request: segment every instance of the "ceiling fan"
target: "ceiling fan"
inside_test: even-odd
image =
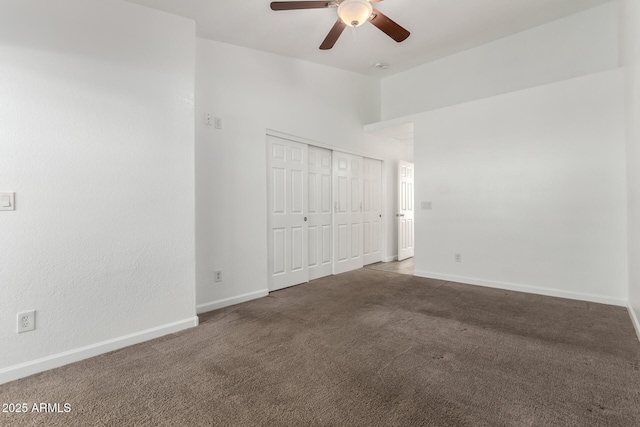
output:
[[[410,36],[410,32],[373,7],[370,3],[377,3],[384,0],[331,0],[329,1],[281,1],[271,2],[271,9],[275,11],[306,9],[314,9],[337,8],[338,19],[320,46],[320,50],[327,50],[332,48],[347,25],[353,28],[359,27],[368,21],[397,42],[401,42]]]

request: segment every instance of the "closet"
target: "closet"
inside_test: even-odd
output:
[[[382,259],[381,249],[382,217],[381,198],[382,162],[267,134],[267,213],[269,290],[273,291],[329,275],[353,270]]]

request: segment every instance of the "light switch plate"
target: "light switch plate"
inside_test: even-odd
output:
[[[0,211],[11,211],[15,210],[15,193],[11,192],[0,192]]]

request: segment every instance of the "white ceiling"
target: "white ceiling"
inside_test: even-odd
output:
[[[269,9],[270,0],[127,0],[133,3],[144,5],[193,19],[197,22],[197,35],[201,37],[309,61],[373,76],[387,76],[448,55],[605,3],[612,0],[386,0],[376,5],[377,9],[410,31],[412,35],[405,41],[398,44],[368,22],[356,30],[357,41],[355,43],[349,27],[345,30],[333,49],[321,52],[318,48],[337,18],[336,8],[276,12]],[[371,66],[378,61],[391,64],[386,71]]]

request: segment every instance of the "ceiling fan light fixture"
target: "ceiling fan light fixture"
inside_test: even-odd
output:
[[[347,25],[354,28],[363,25],[371,16],[373,12],[373,8],[368,0],[343,0],[338,7],[338,14],[341,20]]]

